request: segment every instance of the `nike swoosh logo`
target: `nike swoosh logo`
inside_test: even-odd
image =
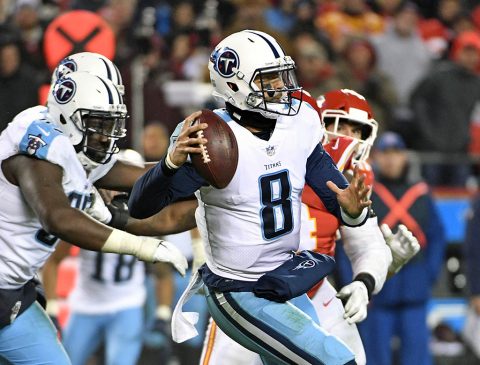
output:
[[[48,137],[49,136],[51,132],[49,132],[45,131],[42,127],[38,126],[37,126],[40,131],[46,136]]]
[[[330,304],[335,297],[333,297],[327,301],[323,302],[323,306],[326,307]]]

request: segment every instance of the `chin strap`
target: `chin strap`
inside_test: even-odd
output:
[[[90,171],[94,169],[100,165],[100,163],[98,163],[92,160],[85,155],[83,151],[77,153],[77,157],[80,162],[84,168],[85,170]]]
[[[253,127],[269,133],[273,131],[275,127],[277,119],[272,119],[264,117],[261,113],[247,110],[242,110],[234,106],[229,103],[226,103],[226,107],[227,111],[232,118],[238,123],[243,126]]]

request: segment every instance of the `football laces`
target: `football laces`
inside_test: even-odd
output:
[[[203,144],[199,144],[199,146],[202,150],[201,155],[202,155],[202,159],[204,163],[208,163],[211,162],[211,159],[210,159],[207,147]],[[204,138],[204,135],[202,130],[198,130],[200,131],[197,131],[197,137],[200,138]]]

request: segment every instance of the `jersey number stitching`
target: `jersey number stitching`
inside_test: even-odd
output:
[[[270,240],[291,232],[293,228],[293,219],[291,194],[292,190],[288,172],[288,170],[283,170],[272,174],[263,175],[259,177],[260,198],[262,206],[260,213],[262,228],[262,235],[265,240]]]

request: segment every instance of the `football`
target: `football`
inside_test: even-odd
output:
[[[197,136],[191,134],[191,138],[203,135],[207,140],[207,144],[200,146],[204,151],[200,154],[190,154],[192,163],[198,173],[214,187],[220,189],[225,188],[231,181],[236,171],[238,162],[238,148],[236,139],[234,133],[225,121],[211,110],[203,109],[201,116],[195,121],[199,123],[207,123],[208,127],[205,130],[196,132]]]

